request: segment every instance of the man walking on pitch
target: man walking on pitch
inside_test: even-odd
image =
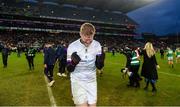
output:
[[[92,24],[88,23],[85,23],[81,25],[80,32],[80,36],[81,38],[75,41],[69,45],[67,52],[67,70],[72,73],[70,74],[71,80],[71,87],[73,98],[74,104],[77,106],[84,106],[82,107],[91,106],[96,106],[97,98],[97,90],[96,71],[96,67],[100,70],[103,64],[103,60],[101,52],[101,47],[100,43],[94,40],[93,40],[95,33],[95,28]]]

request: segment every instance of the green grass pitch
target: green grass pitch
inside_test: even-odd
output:
[[[106,57],[104,70],[102,78],[97,74],[98,88],[98,101],[97,105],[100,106],[155,106],[153,105],[162,106],[180,106],[180,63],[178,64],[175,63],[173,69],[168,66],[166,58],[164,60],[160,59],[160,55],[158,53],[156,56],[158,62],[161,68],[158,71],[159,79],[156,85],[157,87],[157,93],[154,95],[152,95],[151,90],[151,86],[149,86],[149,91],[144,91],[143,88],[145,84],[143,80],[140,82],[141,86],[140,88],[129,88],[125,86],[128,82],[128,78],[123,79],[120,70],[125,64],[125,58],[123,55],[117,54],[114,56],[107,52]],[[36,54],[35,61],[35,70],[31,72],[28,69],[28,65],[24,54],[23,53],[19,59],[16,53],[12,53],[9,57],[8,64],[8,68],[3,68],[2,58],[0,54],[0,106],[52,106],[49,98],[47,89],[47,85],[44,78],[43,67],[43,54]],[[53,87],[51,87],[52,92],[57,106],[74,106],[72,99],[70,85],[69,77],[65,78],[61,78],[56,75],[58,71],[58,68],[56,64],[54,71],[54,75],[55,83]]]

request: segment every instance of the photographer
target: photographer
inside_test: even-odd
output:
[[[126,64],[125,68],[121,69],[121,72],[124,73],[125,76],[127,74],[129,77],[129,84],[126,86],[133,86],[132,81],[132,72],[130,70],[131,65],[132,51],[127,45],[125,48],[120,50],[120,53],[126,56]]]
[[[125,48],[120,50],[120,53],[126,56],[126,68],[129,69],[130,68],[130,64],[132,56],[131,52],[132,54],[132,50],[127,46]]]

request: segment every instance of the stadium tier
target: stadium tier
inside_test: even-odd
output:
[[[0,16],[1,29],[21,30],[37,31],[54,32],[58,33],[61,32],[78,33],[78,31],[81,23],[82,24],[84,22],[90,22],[92,21],[82,20],[74,20],[62,18],[43,17],[33,17],[16,15],[2,14]],[[110,35],[130,36],[134,36],[135,34],[135,32],[136,26],[131,24],[112,24],[108,23],[98,22],[93,21],[92,23],[96,25],[97,30],[97,34]]]

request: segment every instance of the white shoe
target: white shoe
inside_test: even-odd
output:
[[[57,75],[61,77],[63,75],[61,73],[57,73]]]
[[[49,87],[53,86],[53,85],[55,81],[53,79],[49,84],[48,82],[48,86],[51,86]]]
[[[66,77],[68,76],[64,73],[62,73],[63,78],[64,77]]]

